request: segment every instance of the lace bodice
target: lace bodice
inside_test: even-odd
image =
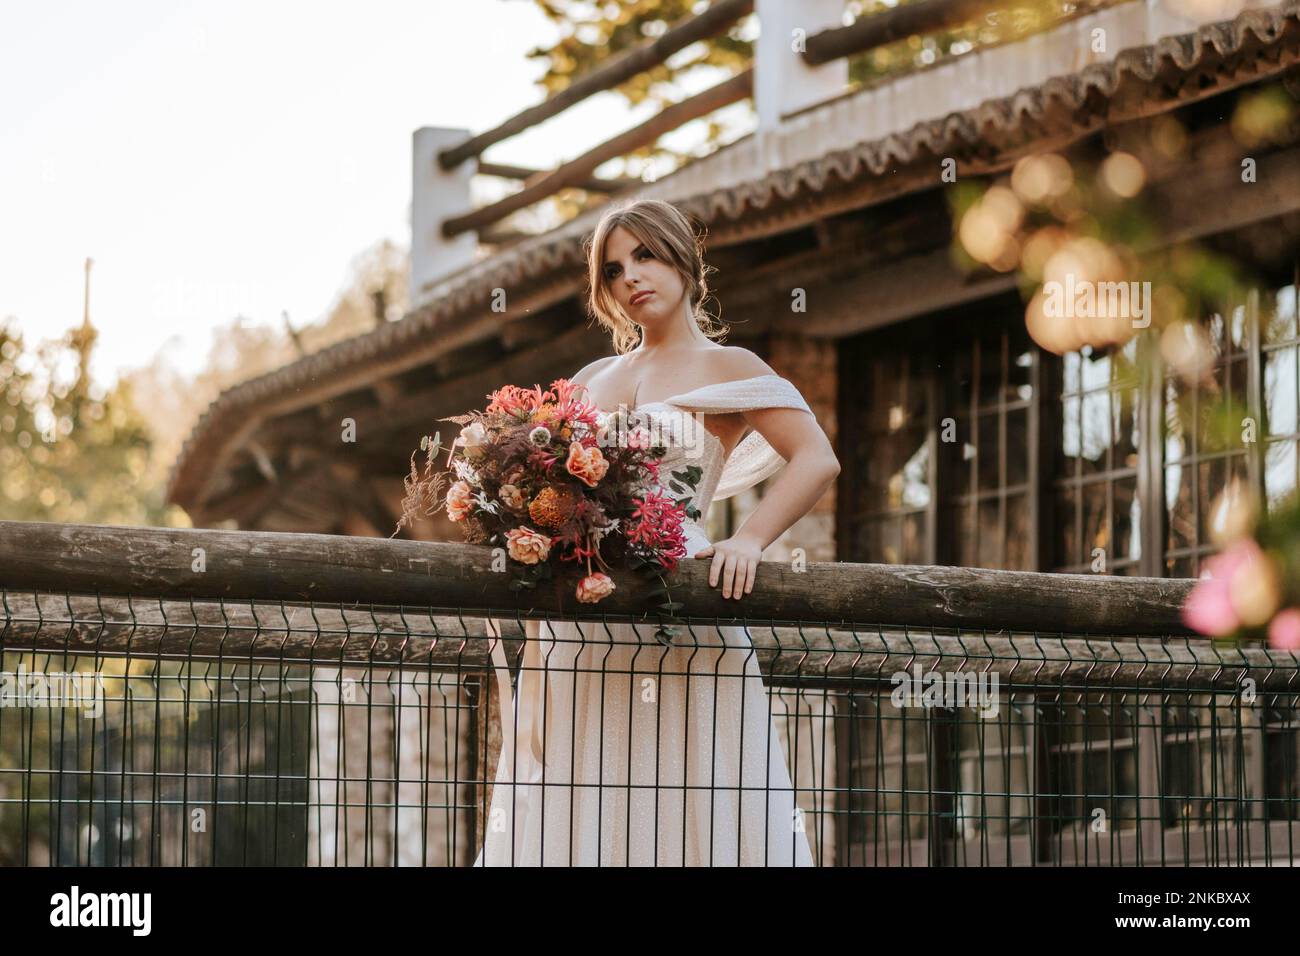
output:
[[[772,407],[791,407],[813,413],[795,386],[780,375],[766,374],[745,379],[713,384],[629,410],[629,422],[649,429],[669,448],[660,464],[661,484],[669,494],[677,494],[665,486],[673,472],[695,464],[703,471],[692,501],[701,514],[698,524],[703,525],[711,502],[733,496],[772,475],[786,463],[759,431],[751,431],[727,457],[722,441],[704,427],[704,416]]]

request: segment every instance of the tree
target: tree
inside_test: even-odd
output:
[[[0,519],[111,524],[163,524],[167,514],[159,493],[144,481],[152,443],[147,427],[136,409],[129,384],[120,382],[107,393],[91,383],[87,367],[96,332],[86,324],[67,333],[61,340],[28,348],[11,317],[0,324],[0,433],[6,439],[0,447]],[[61,380],[60,372],[71,365],[71,381]]]

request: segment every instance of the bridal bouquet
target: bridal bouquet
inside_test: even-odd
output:
[[[401,517],[395,534],[411,521],[441,509],[460,526],[466,542],[503,547],[513,589],[534,588],[544,580],[569,581],[579,602],[596,604],[615,589],[608,572],[615,564],[659,578],[648,594],[664,598],[659,607],[671,620],[683,605],[672,600],[661,571],[673,571],[686,552],[682,521],[700,517],[690,498],[702,473],[697,465],[673,472],[667,487],[682,494],[675,499],[661,490],[660,460],[667,450],[624,411],[606,413],[577,397],[583,387],[559,378],[547,390],[506,385],[491,394],[486,409],[440,419],[462,426],[447,455],[447,471],[434,473],[434,459],[441,447],[441,435],[423,437],[420,447],[428,452],[423,476],[417,470],[413,452]],[[655,632],[658,640],[670,639],[676,629],[665,624]]]

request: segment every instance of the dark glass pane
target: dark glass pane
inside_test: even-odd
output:
[[[967,504],[960,504],[946,509],[948,517],[947,527],[952,528],[957,537],[957,546],[955,559],[960,566],[973,567],[978,566],[977,537],[975,532],[973,508]]]
[[[1137,559],[1141,556],[1140,533],[1140,502],[1137,495],[1136,477],[1118,479],[1114,484],[1114,520],[1115,560]]]
[[[1027,494],[1009,495],[1006,501],[1007,513],[1006,545],[1007,553],[1004,568],[1014,570],[1035,570],[1030,563],[1030,545],[1033,532]]]
[[[1182,460],[1192,455],[1195,451],[1190,445],[1190,437],[1185,427],[1185,413],[1180,399],[1181,393],[1177,384],[1172,380],[1167,380],[1165,388],[1164,420],[1165,436],[1165,459],[1166,463]]]
[[[1006,412],[1006,448],[1007,486],[1012,487],[1023,484],[1028,480],[1030,451],[1029,414],[1027,409],[1019,409]]]
[[[1070,397],[1052,405],[1059,429],[1059,438],[1053,450],[1055,463],[1054,474],[1060,477],[1075,477],[1078,473],[1078,457],[1080,449],[1080,423],[1081,401],[1078,397]]]
[[[1095,482],[1082,487],[1083,523],[1083,535],[1081,560],[1090,564],[1093,559],[1093,551],[1096,547],[1105,549],[1108,562],[1111,555],[1111,544],[1106,512],[1106,484],[1101,482]]]
[[[979,554],[978,566],[988,568],[999,568],[1004,534],[1001,524],[999,501],[995,498],[981,501],[979,505],[979,527],[977,531],[978,550]]]
[[[1167,548],[1170,550],[1193,546],[1197,543],[1193,497],[1193,468],[1187,464],[1168,465],[1165,470],[1165,485],[1167,532]]]
[[[1215,498],[1226,486],[1229,470],[1229,465],[1227,459],[1215,459],[1208,462],[1202,462],[1198,466],[1199,485],[1197,491],[1197,509],[1200,543],[1205,544],[1210,540],[1211,514]]]
[[[1058,566],[1074,565],[1081,561],[1081,549],[1076,530],[1076,513],[1078,506],[1078,495],[1073,489],[1059,489],[1055,496],[1054,505],[1054,524],[1057,562]]]
[[[922,564],[927,563],[925,532],[927,522],[925,512],[905,515],[902,520],[902,542],[901,563],[912,564]]]
[[[1238,357],[1229,364],[1227,371],[1227,390],[1224,397],[1229,407],[1228,418],[1226,423],[1228,446],[1234,448],[1243,448],[1245,437],[1245,420],[1249,414],[1247,394],[1248,374],[1247,362],[1244,357]],[[1259,440],[1259,422],[1255,426],[1255,440]]]
[[[1021,343],[1017,343],[1017,350],[1010,358],[1008,367],[1007,400],[1029,402],[1032,398],[1032,389],[1031,380],[1034,352]],[[1025,332],[1023,324],[1018,327],[1020,332]]]
[[[980,491],[996,490],[999,486],[999,458],[1000,444],[998,438],[999,421],[997,412],[980,414],[978,421],[978,482]]]
[[[1112,405],[1112,426],[1116,441],[1114,456],[1114,467],[1136,469],[1138,462],[1138,448],[1139,432],[1137,391],[1125,389],[1116,393]]]
[[[981,407],[995,405],[1003,395],[1003,385],[1006,379],[1004,366],[1003,347],[1003,338],[1001,334],[990,337],[986,336],[979,341],[979,383],[978,402]]]

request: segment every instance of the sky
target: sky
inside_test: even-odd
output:
[[[91,317],[101,333],[91,375],[102,384],[162,353],[174,367],[192,373],[204,366],[214,327],[237,315],[280,327],[282,310],[297,327],[322,318],[347,283],[353,258],[383,237],[408,245],[412,132],[423,125],[484,131],[541,99],[542,63],[525,55],[558,35],[531,0],[453,0],[338,2],[57,2],[0,6],[0,211],[0,320],[12,316],[28,342],[54,338],[81,321],[85,258],[92,258]],[[603,94],[486,152],[486,159],[535,167],[557,164],[642,119],[613,94]]]

